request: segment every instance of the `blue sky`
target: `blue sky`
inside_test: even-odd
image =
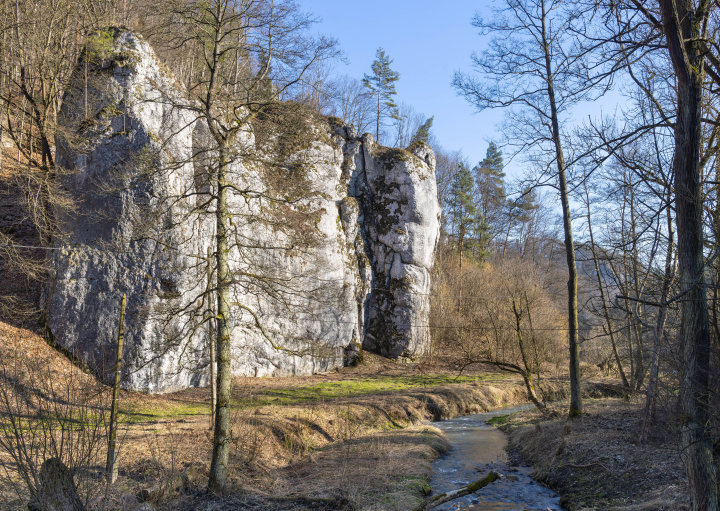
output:
[[[382,47],[394,61],[392,68],[400,73],[400,80],[396,83],[397,101],[409,103],[418,111],[426,115],[435,117],[433,130],[442,145],[449,150],[461,149],[473,164],[484,158],[489,140],[498,138],[495,125],[502,120],[502,113],[494,111],[475,114],[472,106],[463,99],[458,97],[450,84],[454,70],[470,71],[470,52],[482,49],[482,40],[471,23],[473,14],[488,2],[456,0],[443,1],[431,0],[404,1],[390,0],[366,0],[362,2],[342,2],[326,0],[305,0],[302,6],[322,19],[319,29],[323,34],[337,38],[350,63],[337,65],[337,74],[346,74],[359,78],[369,72],[378,47]]]

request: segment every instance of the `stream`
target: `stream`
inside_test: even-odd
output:
[[[505,477],[485,487],[478,492],[447,503],[437,508],[439,510],[482,510],[523,511],[530,510],[555,511],[562,510],[559,495],[538,483],[530,477],[531,467],[510,466],[505,448],[508,442],[504,433],[486,422],[493,417],[532,408],[532,404],[498,409],[490,412],[465,416],[432,424],[443,432],[453,448],[450,452],[433,463],[434,473],[430,483],[435,495],[467,485],[483,477],[492,469]]]

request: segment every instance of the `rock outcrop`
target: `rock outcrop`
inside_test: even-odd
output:
[[[87,52],[91,77],[86,94],[82,62],[72,87],[65,97],[61,118],[63,137],[57,140],[57,163],[66,169],[65,184],[78,206],[75,214],[57,219],[66,236],[57,240],[55,272],[46,292],[47,326],[57,343],[106,378],[113,366],[119,304],[124,293],[128,300],[125,330],[124,382],[127,388],[157,392],[207,384],[210,303],[206,291],[213,287],[215,229],[214,206],[204,203],[212,189],[202,157],[209,135],[205,124],[184,107],[185,93],[143,40],[126,30],[114,29],[103,34],[102,54]],[[315,211],[314,242],[302,250],[289,250],[291,234],[258,219],[271,208],[257,196],[238,195],[230,202],[236,243],[229,258],[233,274],[232,365],[235,375],[280,376],[327,371],[347,363],[363,348],[393,358],[416,359],[428,351],[430,339],[428,326],[430,277],[439,230],[433,153],[424,143],[408,150],[386,148],[332,119],[312,122],[313,142],[298,152],[308,164],[306,178],[312,185],[312,195],[293,203],[290,212]],[[232,165],[230,176],[239,189],[262,191],[269,186],[263,170],[239,157]],[[237,144],[254,148],[256,138],[251,131]]]

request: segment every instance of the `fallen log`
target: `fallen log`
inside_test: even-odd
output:
[[[427,499],[413,511],[427,511],[437,507],[445,503],[465,496],[476,492],[482,488],[502,478],[502,475],[495,472],[491,471],[486,477],[468,485],[455,490],[438,495]]]

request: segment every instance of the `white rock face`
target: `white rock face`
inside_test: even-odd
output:
[[[375,145],[370,134],[362,138],[365,167],[357,177],[356,192],[363,204],[366,213],[363,225],[375,275],[368,317],[368,326],[363,344],[365,348],[391,358],[403,357],[413,359],[425,353],[430,344],[429,315],[430,271],[432,267],[439,233],[439,211],[434,173],[434,156],[429,147],[423,144],[413,150],[413,154],[400,149],[391,149]]]
[[[82,71],[65,98],[60,120],[65,129],[65,136],[56,140],[58,166],[72,170],[64,183],[77,202],[77,214],[58,219],[68,236],[57,241],[60,249],[54,253],[56,271],[48,289],[47,323],[57,343],[106,379],[113,372],[121,295],[127,294],[124,355],[126,387],[154,392],[204,384],[207,379],[202,364],[205,348],[202,337],[192,334],[193,322],[181,315],[166,316],[169,301],[178,306],[190,305],[200,293],[194,283],[198,255],[204,255],[211,231],[197,216],[179,224],[171,219],[184,217],[194,204],[192,195],[168,204],[167,197],[182,197],[184,191],[194,188],[192,157],[193,116],[171,105],[180,95],[174,79],[163,73],[149,46],[128,32],[113,32],[116,51],[111,58],[93,58],[86,102]]]
[[[77,215],[58,219],[67,236],[57,241],[55,272],[46,292],[47,325],[57,343],[108,380],[113,367],[121,296],[127,294],[124,359],[124,386],[129,389],[163,392],[207,384],[210,331],[206,320],[211,304],[203,297],[215,267],[207,255],[215,246],[214,208],[202,206],[211,186],[200,154],[208,142],[209,130],[182,105],[183,89],[156,59],[149,45],[128,31],[111,31],[112,50],[92,60],[87,99],[84,90],[83,62],[63,106],[64,137],[57,140],[57,162],[70,171],[65,184],[78,201]],[[318,138],[301,156],[311,162],[307,177],[313,188],[312,196],[291,207],[319,213],[314,226],[317,242],[306,250],[289,251],[290,234],[258,220],[270,206],[257,199],[231,198],[230,205],[237,244],[229,251],[232,276],[232,367],[234,374],[249,376],[299,375],[332,370],[353,359],[361,347],[394,358],[416,359],[428,351],[430,273],[439,232],[439,215],[434,176],[434,154],[423,144],[411,152],[378,146],[368,134],[359,139],[352,129],[333,121],[314,127]],[[231,164],[230,180],[241,189],[267,190],[263,172],[240,158]],[[238,143],[249,147],[256,143],[251,132]]]

